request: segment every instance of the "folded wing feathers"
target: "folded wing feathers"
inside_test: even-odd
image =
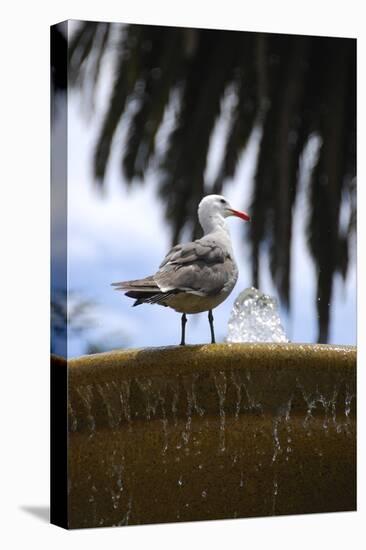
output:
[[[221,290],[229,279],[233,264],[232,259],[223,249],[214,242],[207,239],[200,239],[191,243],[174,246],[168,253],[161,264],[158,271],[154,276],[150,276],[143,279],[112,283],[116,290],[128,291],[124,295],[136,299],[135,306],[142,303],[161,304],[170,295],[185,292],[201,295],[208,295],[215,294]]]

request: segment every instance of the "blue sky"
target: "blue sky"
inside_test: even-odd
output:
[[[92,158],[96,136],[107,97],[109,68],[105,67],[106,74],[97,98],[96,113],[93,117],[86,111],[78,94],[70,92],[68,108],[68,283],[71,294],[70,305],[72,310],[74,295],[93,304],[88,313],[93,327],[76,335],[72,333],[69,342],[69,357],[85,353],[87,342],[93,341],[105,348],[159,346],[179,343],[180,334],[180,315],[166,308],[146,305],[132,308],[132,301],[111,288],[110,282],[143,277],[152,274],[158,267],[170,244],[170,232],[164,221],[162,204],[156,198],[157,175],[151,170],[143,184],[127,188],[121,180],[119,157],[128,120],[116,137],[103,193],[96,187],[92,174]],[[281,311],[281,319],[290,340],[297,342],[315,342],[317,330],[315,303],[315,285],[314,268],[306,247],[303,229],[306,215],[306,195],[304,191],[298,198],[295,210],[295,226],[293,242],[293,255],[292,308],[290,317]],[[356,270],[353,264],[345,285],[338,277],[335,283],[335,293],[330,336],[330,343],[356,344]],[[217,341],[222,341],[227,333],[227,323],[235,297],[250,284],[249,248],[245,243],[244,223],[237,219],[229,219],[229,224],[240,275],[236,287],[226,302],[214,311]],[[234,179],[225,186],[225,194],[235,208],[249,209],[255,158],[260,136],[258,132],[254,132]],[[223,105],[223,114],[217,125],[211,142],[206,177],[208,184],[214,176],[225,134],[231,98],[229,93]],[[187,328],[187,343],[209,342],[210,336],[206,313],[189,317]],[[277,295],[270,280],[267,257],[263,252],[262,261],[265,267],[260,283],[260,291]],[[56,140],[62,131],[59,119],[54,128]],[[159,137],[160,147],[164,146],[167,132],[163,130]],[[311,163],[311,143],[306,161]],[[168,113],[165,128],[170,126]]]

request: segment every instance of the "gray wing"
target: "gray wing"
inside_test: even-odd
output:
[[[173,247],[166,256],[160,266],[159,270],[153,277],[156,282],[162,291],[181,290],[204,296],[213,295],[221,291],[236,273],[236,267],[229,253],[215,241],[207,239],[200,239],[193,242]]]

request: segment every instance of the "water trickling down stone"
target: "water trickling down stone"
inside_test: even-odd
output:
[[[78,386],[77,391],[82,401],[86,411],[88,425],[90,432],[94,432],[96,426],[95,421],[94,415],[92,413],[92,403],[94,396],[93,389],[93,385],[87,385],[83,386]]]
[[[108,382],[101,384],[96,384],[96,389],[100,396],[105,407],[107,413],[109,426],[112,429],[116,428],[119,424],[121,420],[121,414],[120,410],[114,408],[111,402],[110,396],[111,394],[111,386]]]
[[[131,422],[130,401],[129,402],[130,396],[130,380],[122,380],[119,384],[112,382],[116,389],[117,389],[120,402],[124,415],[126,419],[129,423]]]
[[[194,376],[184,378],[183,384],[186,390],[187,408],[187,419],[185,429],[182,433],[183,440],[186,446],[188,444],[190,439],[191,433],[192,415],[195,411],[199,416],[203,416],[204,410],[198,405],[195,386],[197,378],[197,375],[192,375]]]
[[[280,417],[276,417],[273,422],[273,445],[274,449],[272,457],[272,462],[276,462],[278,454],[281,452],[281,447],[278,432],[278,426],[280,421]]]
[[[214,374],[214,380],[219,400],[220,425],[220,448],[221,452],[225,452],[225,401],[226,397],[227,383],[226,376],[224,371],[220,371],[219,374]]]
[[[127,526],[129,523],[129,521],[132,509],[132,496],[130,496],[127,503],[127,509],[125,514],[123,518],[117,524],[117,526]]]
[[[273,481],[272,503],[272,515],[275,515],[276,513],[276,506],[278,491],[278,487],[277,474],[275,474]]]
[[[68,408],[69,420],[69,427],[70,431],[74,432],[77,431],[78,427],[78,424],[77,417],[74,411],[70,401],[68,401]]]
[[[227,341],[232,343],[247,342],[289,342],[282,326],[278,311],[277,300],[274,298],[261,292],[255,288],[251,287],[241,292],[235,301],[229,320]]]

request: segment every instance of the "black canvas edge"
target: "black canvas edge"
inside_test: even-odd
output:
[[[233,26],[217,27],[216,25],[204,26],[201,24],[182,24],[178,22],[174,23],[170,23],[166,22],[162,23],[158,23],[146,21],[142,22],[134,19],[127,18],[122,21],[108,18],[97,19],[89,18],[84,19],[76,18],[71,18],[67,21],[79,22],[96,23],[101,22],[111,24],[131,25],[149,27],[157,27],[175,29],[191,29],[213,31],[244,32],[250,34],[254,34],[277,35],[297,37],[322,38],[328,38],[357,40],[359,35],[329,34],[331,33],[319,34],[315,34],[303,32],[286,32],[275,30],[269,28],[264,30],[258,31],[239,28],[235,25]]]
[[[51,82],[51,223],[51,301],[55,298],[56,289],[67,298],[67,136],[67,101],[68,79],[68,22],[64,21],[50,27]],[[67,372],[67,328],[65,320],[65,325],[58,339],[62,351],[61,356],[53,356],[52,336],[53,332],[51,327],[50,391],[50,523],[68,529],[68,450],[67,401],[68,397]],[[61,147],[59,139],[56,146],[52,126],[56,118],[64,117],[61,123],[64,130],[61,141]]]

